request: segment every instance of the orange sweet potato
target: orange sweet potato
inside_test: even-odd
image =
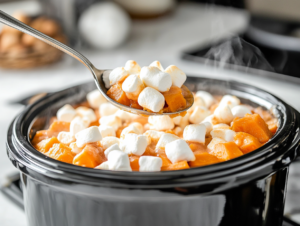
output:
[[[199,153],[199,151],[203,152],[207,152],[207,149],[205,145],[199,143],[191,142],[190,141],[189,145],[192,151],[194,152],[198,151]]]
[[[117,102],[127,106],[130,106],[130,101],[126,95],[126,94],[122,89],[122,84],[120,83],[118,83],[114,85],[108,90],[107,94],[109,97]]]
[[[129,157],[130,163],[130,165],[133,171],[139,171],[139,158],[141,157],[137,156],[132,155],[132,156]]]
[[[190,168],[187,162],[188,161],[179,161],[181,162],[174,163],[167,166],[162,166],[161,171],[177,170],[188,169]]]
[[[70,131],[70,124],[69,122],[61,121],[54,121],[50,126],[48,130],[49,131],[54,133],[58,133],[63,131],[68,132]]]
[[[92,144],[87,144],[83,150],[78,154],[75,157],[72,164],[85,167],[94,168],[99,165],[103,162],[107,160],[106,159],[103,152],[103,149]]]
[[[42,131],[37,131],[34,137],[31,142],[33,146],[36,146],[37,144],[45,139],[49,138],[49,134],[47,130],[40,130]]]
[[[235,135],[234,140],[234,141],[236,144],[240,149],[243,153],[244,154],[246,154],[262,146],[262,145],[257,138],[247,133],[241,132],[239,132]]]
[[[172,163],[167,157],[165,153],[161,152],[158,154],[156,155],[162,159],[162,167],[167,167],[171,165],[172,165]]]
[[[243,155],[243,154],[236,144],[233,142],[229,142],[225,143],[220,143],[215,145],[214,149],[209,152],[209,154],[216,156],[219,160],[224,161],[226,161]]]
[[[184,108],[186,105],[186,99],[183,97],[181,88],[174,86],[172,86],[169,91],[161,93],[164,95],[166,103],[167,103],[169,111],[174,112],[175,112],[180,109]]]
[[[190,167],[197,167],[209,165],[217,163],[221,162],[220,161],[217,157],[206,152],[201,151],[197,151],[193,153],[195,154],[196,160],[194,161],[190,161],[189,164]]]
[[[36,143],[35,147],[39,152],[46,153],[50,150],[55,143],[60,143],[56,137],[52,137],[52,138],[45,139],[41,141],[37,144]]]
[[[143,107],[141,106],[140,106],[136,100],[130,100],[130,107],[138,109],[141,109],[142,111]]]
[[[232,129],[236,132],[244,132],[252,135],[257,138],[259,142],[264,143],[268,141],[272,136],[272,134],[268,128],[267,124],[265,122],[261,117],[259,114],[246,114],[246,116],[242,118],[235,118],[232,125]]]
[[[76,156],[72,153],[71,148],[61,143],[54,143],[51,149],[46,153],[45,154],[54,159],[64,162],[72,164],[74,156]]]

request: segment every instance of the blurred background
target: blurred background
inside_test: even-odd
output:
[[[191,76],[200,76],[236,80],[256,86],[275,94],[300,111],[300,103],[298,99],[300,92],[300,0],[294,0],[138,0],[0,0],[0,9],[27,24],[54,38],[71,46],[84,54],[97,68],[110,69],[124,65],[127,60],[135,60],[142,66],[148,65],[155,60],[159,60],[164,67],[174,64]],[[7,127],[13,119],[26,105],[45,93],[59,90],[77,84],[92,80],[90,72],[82,65],[70,57],[34,38],[0,24],[0,186],[5,187],[14,179],[13,175],[16,171],[6,156],[5,144]],[[299,167],[296,163],[291,166],[285,215],[300,223],[300,200]],[[0,226],[17,225],[26,226],[24,211],[0,193]]]

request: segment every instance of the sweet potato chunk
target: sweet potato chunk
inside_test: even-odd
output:
[[[117,102],[127,106],[130,106],[130,100],[126,95],[126,94],[122,89],[122,84],[120,83],[118,83],[114,85],[108,90],[107,94],[109,97]]]
[[[188,161],[181,161],[173,164],[171,164],[167,166],[162,166],[161,171],[177,170],[188,169],[190,168],[187,162]]]
[[[199,143],[191,142],[190,141],[189,145],[192,151],[194,152],[198,151],[196,152],[206,152],[208,151],[205,145]]]
[[[193,153],[195,154],[196,160],[194,161],[190,161],[189,163],[190,167],[197,167],[209,165],[217,163],[221,162],[220,161],[217,157],[206,152],[201,151],[197,151]]]
[[[234,141],[236,144],[240,149],[243,153],[244,154],[246,154],[262,146],[262,145],[257,138],[247,133],[241,132],[239,132],[235,135],[234,140]]]
[[[64,162],[69,163],[71,164],[75,155],[74,155],[69,147],[61,143],[54,143],[51,149],[46,153],[45,154],[54,159]]]
[[[54,133],[58,133],[63,131],[68,132],[70,131],[70,124],[69,122],[61,121],[54,121],[50,126],[48,130],[49,131]]]
[[[174,86],[172,86],[169,91],[161,93],[164,95],[166,103],[167,103],[168,107],[171,112],[175,112],[180,109],[185,108],[186,104],[186,100],[183,96],[182,93],[181,88]]]
[[[103,152],[103,149],[92,144],[87,144],[83,150],[78,154],[75,157],[72,164],[84,167],[94,168],[99,165],[103,162],[107,160]]]
[[[33,146],[36,146],[37,144],[45,139],[48,139],[49,138],[49,134],[47,130],[40,130],[42,131],[37,131],[32,141],[31,142]]]
[[[243,154],[236,144],[233,142],[229,142],[225,143],[222,143],[216,144],[213,150],[210,150],[209,154],[216,156],[219,160],[224,161],[226,161],[243,155]]]
[[[252,114],[246,114],[246,116],[242,118],[235,118],[233,122],[232,129],[236,132],[244,132],[252,135],[257,138],[259,142],[264,143],[268,141],[272,136],[272,134],[268,128],[267,124],[265,122],[260,116],[259,114],[255,114],[251,115]]]
[[[135,156],[133,155],[129,157],[131,169],[134,171],[139,171],[139,158],[141,157],[137,156]]]
[[[162,160],[162,167],[167,167],[173,164],[172,163],[167,157],[166,154],[161,152],[162,153],[158,153],[157,156],[158,158],[159,156]]]
[[[35,147],[39,152],[46,153],[50,150],[55,143],[60,143],[56,137],[51,137],[53,138],[50,138],[43,140],[37,144],[36,145]]]
[[[130,107],[143,110],[143,107],[139,105],[137,101],[135,100],[130,100]]]

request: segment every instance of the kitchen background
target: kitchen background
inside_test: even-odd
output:
[[[175,64],[189,75],[236,80],[256,86],[275,94],[300,111],[300,103],[298,99],[300,92],[300,65],[298,61],[300,53],[300,0],[247,0],[243,1],[219,0],[179,0],[112,0],[108,1],[92,0],[57,0],[23,1],[0,0],[0,10],[10,14],[49,35],[72,46],[83,53],[99,68],[114,68],[123,64],[130,59],[136,60],[140,65],[147,65],[157,59],[165,66]],[[39,41],[0,25],[0,185],[4,191],[14,177],[16,171],[6,156],[5,144],[7,128],[14,117],[24,108],[23,104],[34,100],[30,97],[43,93],[50,92],[88,81],[92,79],[90,72],[80,63]],[[297,162],[291,166],[285,215],[300,223],[300,200],[299,167]],[[0,193],[0,226],[16,225],[25,226],[26,222],[24,211],[5,196],[4,193]]]

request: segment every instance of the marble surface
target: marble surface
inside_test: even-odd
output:
[[[129,59],[136,59],[140,65],[148,65],[154,60],[159,60],[165,67],[174,63],[189,75],[236,80],[260,87],[277,95],[300,111],[300,103],[296,97],[300,96],[299,85],[278,80],[261,77],[248,73],[237,72],[182,60],[180,56],[181,52],[192,47],[202,45],[215,39],[229,36],[245,29],[248,21],[248,16],[246,12],[220,8],[214,8],[190,4],[183,4],[171,15],[150,21],[134,21],[131,35],[128,41],[120,47],[110,51],[80,50],[99,68],[113,68],[122,65]],[[24,106],[10,105],[8,102],[36,92],[53,91],[84,82],[92,79],[91,74],[84,66],[66,55],[62,61],[54,65],[38,69],[18,71],[12,70],[0,70],[0,107],[1,111],[0,124],[0,183],[5,183],[5,176],[12,172],[16,171],[7,158],[5,147],[6,131],[13,118],[22,110]],[[7,226],[16,225],[26,226],[25,214],[0,193],[0,226]],[[288,195],[287,199],[292,203],[287,208],[290,212],[299,202]],[[300,189],[296,184],[289,187],[293,195],[298,194]],[[297,171],[300,167],[294,166],[293,171],[293,177],[297,177]],[[6,9],[12,12],[13,7],[5,5]]]

